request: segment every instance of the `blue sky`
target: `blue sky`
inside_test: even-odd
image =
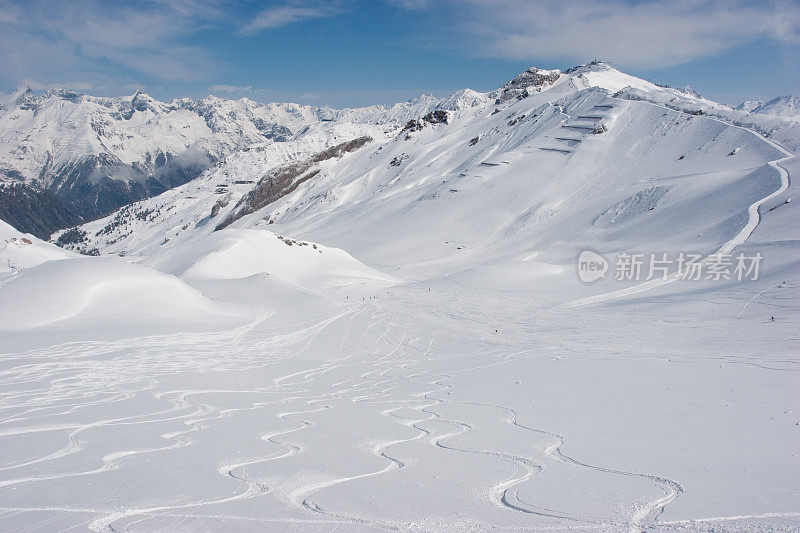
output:
[[[441,96],[465,87],[483,91],[492,90],[529,66],[562,69],[597,58],[607,60],[628,73],[673,86],[690,85],[709,98],[728,103],[800,93],[800,2],[770,1],[763,2],[678,0],[673,2],[584,0],[580,2],[515,0],[305,0],[260,1],[178,0],[103,2],[95,0],[0,0],[0,90],[9,92],[25,82],[37,90],[63,86],[99,95],[129,94],[141,88],[159,99],[212,94],[266,101],[288,101],[342,107],[396,102],[428,91]]]

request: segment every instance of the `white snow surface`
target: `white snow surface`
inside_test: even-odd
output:
[[[324,247],[316,244],[283,237],[265,230],[243,229],[230,229],[213,233],[204,239],[183,243],[155,257],[150,263],[155,269],[188,279],[238,279],[260,274],[272,275],[286,282],[306,288],[313,288],[355,280],[385,284],[392,284],[398,280],[367,267],[342,250]]]
[[[20,265],[0,275],[0,530],[182,531],[796,531],[800,526],[800,341],[800,241],[795,181],[800,171],[792,121],[746,112],[628,76],[601,62],[563,72],[519,99],[465,90],[441,101],[426,96],[412,104],[344,111],[284,143],[267,143],[233,153],[192,182],[83,226],[88,240],[75,249],[99,248],[102,257],[81,257],[30,238],[41,259],[5,255]],[[608,257],[621,253],[761,253],[763,259],[758,280],[658,280],[654,283],[605,280],[585,285],[577,279],[576,257],[587,248]],[[311,165],[316,174],[270,204],[214,231],[259,180],[284,164],[302,162],[326,148],[368,133],[374,139],[358,150]],[[447,111],[447,121],[404,130],[403,124],[437,109]],[[0,244],[18,237],[9,226],[0,226]]]
[[[777,97],[767,102],[761,103],[752,110],[756,113],[800,119],[800,97],[791,95],[787,95]]]
[[[35,266],[48,261],[74,257],[76,255],[53,244],[45,242],[32,235],[21,233],[8,224],[0,220],[0,275],[11,273]]]

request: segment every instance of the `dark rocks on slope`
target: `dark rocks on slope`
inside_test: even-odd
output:
[[[336,145],[320,152],[306,160],[283,166],[272,172],[260,180],[255,187],[238,202],[231,213],[216,227],[214,231],[223,229],[237,220],[262,208],[294,191],[300,184],[313,178],[321,171],[317,168],[313,168],[316,164],[326,160],[340,157],[349,152],[357,150],[372,140],[370,136],[363,136],[347,142]]]
[[[34,188],[21,183],[17,183],[0,187],[0,218],[22,232],[32,234],[41,239],[48,240],[54,230],[82,223],[83,219],[65,206],[61,199],[51,192]]]
[[[509,82],[495,94],[497,103],[499,103],[516,98],[518,99],[527,97],[532,92],[540,91],[542,87],[553,84],[559,78],[561,74],[559,70],[550,71],[546,71],[535,67],[531,67],[517,76]]]

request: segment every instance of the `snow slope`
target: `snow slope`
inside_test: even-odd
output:
[[[157,330],[163,322],[186,322],[213,323],[215,315],[228,315],[216,311],[210,301],[195,290],[175,278],[138,265],[134,265],[112,258],[82,258],[63,262],[51,261],[27,270],[21,275],[2,284],[3,299],[0,308],[0,331],[11,331],[63,327],[65,322],[72,328],[78,328],[85,323],[106,332],[123,327],[127,332],[140,327],[145,331]]]
[[[800,114],[800,97],[789,95],[777,97],[767,102],[762,103],[752,110],[755,113],[757,113],[797,119]]]
[[[361,264],[343,250],[325,247],[303,241],[297,241],[263,230],[223,230],[202,238],[173,247],[148,262],[156,269],[190,280],[219,279],[238,279],[264,273],[276,277],[286,282],[307,288],[316,288],[357,281],[390,284],[396,281],[391,277]]]
[[[800,165],[793,153],[791,121],[733,110],[683,91],[632,78],[601,62],[563,71],[530,69],[490,94],[463,91],[443,100],[419,99],[417,107],[371,108],[363,125],[345,121],[310,126],[307,135],[231,154],[194,181],[80,227],[87,237],[71,247],[112,256],[51,261],[22,271],[0,286],[0,360],[0,529],[300,531],[795,531],[799,522],[798,348],[800,241],[795,181]],[[578,253],[712,253],[719,250],[763,255],[759,279],[681,280],[648,284],[607,279],[584,285],[577,277]],[[277,199],[214,231],[253,191],[274,192]],[[329,158],[330,149],[367,133],[373,140]]]
[[[76,255],[53,244],[42,241],[30,234],[23,234],[0,219],[0,275],[32,267],[48,261],[71,258]]]

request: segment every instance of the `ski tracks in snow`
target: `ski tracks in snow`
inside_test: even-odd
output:
[[[467,468],[475,461],[492,474],[472,497],[482,499],[499,514],[481,527],[519,526],[530,520],[555,520],[561,528],[620,529],[639,530],[655,523],[658,513],[683,490],[676,482],[659,476],[629,472],[591,465],[562,453],[566,437],[520,423],[514,407],[456,399],[450,380],[453,374],[511,362],[532,349],[511,353],[496,346],[491,352],[464,354],[465,343],[418,316],[365,304],[297,327],[260,336],[257,328],[193,340],[182,336],[135,340],[127,344],[68,346],[64,350],[75,363],[75,375],[88,369],[91,377],[70,381],[45,354],[29,353],[31,363],[0,372],[0,379],[9,380],[47,368],[53,380],[18,395],[5,395],[0,407],[11,414],[0,420],[0,435],[32,436],[53,431],[67,432],[67,444],[58,450],[0,465],[0,491],[33,483],[43,487],[76,476],[97,479],[139,457],[168,459],[179,450],[191,454],[239,419],[258,424],[249,434],[242,455],[217,451],[207,459],[220,487],[213,496],[151,505],[118,505],[110,495],[107,508],[73,505],[3,506],[4,510],[94,514],[88,527],[103,532],[150,519],[221,517],[289,524],[348,524],[384,530],[404,529],[435,530],[443,525],[410,524],[406,518],[338,508],[331,498],[354,483],[394,487],[390,477],[404,471],[417,480],[440,454],[457,454]],[[520,494],[522,487],[530,488],[555,465],[604,475],[632,477],[657,486],[664,492],[659,498],[630,502],[625,512],[609,508],[610,517],[596,517],[549,509]],[[98,452],[93,431],[109,431],[129,424],[165,442],[159,445],[123,448],[113,439],[96,459],[96,467],[71,469],[68,459]],[[195,372],[198,377],[225,369],[260,369],[266,378],[260,386],[178,387],[163,385],[182,373]],[[353,428],[348,441],[331,441],[356,460],[336,465],[316,465],[314,474],[297,469],[315,464],[315,450],[356,411],[366,418]],[[82,415],[85,409],[138,399],[151,398],[148,408],[129,416],[107,417],[57,425],[38,422],[38,415]],[[231,514],[229,510],[254,498],[269,498],[270,506],[285,510],[274,517]],[[435,492],[444,514],[455,514],[448,527],[474,527],[474,517],[458,518],[457,504],[461,495]],[[58,466],[63,472],[47,475],[29,475],[31,466]],[[505,425],[520,449],[512,449],[491,423]],[[54,410],[38,411],[39,400],[46,398]],[[90,356],[92,349],[108,363],[105,367]],[[175,357],[169,363],[157,356],[167,350]],[[449,371],[431,370],[446,360]],[[73,384],[69,388],[54,388],[55,381]],[[330,343],[331,332],[338,332],[338,344]],[[137,380],[143,373],[151,376],[148,381]]]

